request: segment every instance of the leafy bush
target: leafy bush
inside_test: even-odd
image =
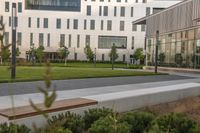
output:
[[[81,116],[74,113],[67,112],[64,114],[60,114],[57,116],[53,116],[50,120],[49,118],[48,122],[50,126],[63,127],[64,129],[68,129],[72,131],[74,133],[81,133],[84,129],[84,122]]]
[[[177,133],[193,133],[200,132],[200,131],[197,127],[196,123],[186,117],[181,114],[176,114],[172,113],[167,115],[161,116],[156,119],[155,120],[152,125],[152,128],[150,130],[151,132],[153,127],[154,129],[156,125],[158,127],[156,128],[160,130],[160,132]]]
[[[131,133],[131,126],[130,128],[129,124],[125,123],[118,123],[118,121],[114,118],[112,116],[108,116],[106,117],[102,117],[98,120],[94,122],[89,130],[89,133]]]
[[[126,113],[119,118],[119,121],[122,122],[127,122],[131,127],[131,132],[134,133],[142,133],[146,130],[151,126],[151,122],[155,119],[155,117],[152,113],[142,112],[129,112],[127,113]]]
[[[90,110],[84,112],[84,116],[83,118],[85,123],[85,127],[86,129],[90,128],[93,123],[99,119],[99,118],[108,116],[109,115],[113,115],[113,110],[106,108],[96,108],[92,109],[88,109]]]
[[[56,127],[58,128],[49,128],[45,130],[40,131],[40,133],[72,133],[69,129],[65,129],[61,127]]]
[[[7,123],[3,123],[5,124],[0,124],[0,133],[30,133],[31,130],[24,125],[17,125],[12,123],[11,122],[9,126]]]

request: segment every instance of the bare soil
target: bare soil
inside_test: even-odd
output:
[[[174,112],[175,113],[182,113],[184,114],[196,122],[197,122],[198,125],[200,125],[200,96],[196,97],[192,97],[176,101],[168,103],[161,104],[148,107],[141,109],[144,110],[149,111],[159,115],[163,115],[165,114]]]

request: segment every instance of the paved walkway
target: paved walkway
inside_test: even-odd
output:
[[[152,84],[151,83],[167,81],[172,81],[185,80],[194,79],[194,77],[185,76],[173,75],[159,75],[155,76],[144,76],[126,77],[122,77],[106,78],[102,78],[84,79],[64,80],[53,81],[53,86],[56,86],[56,89],[59,91],[74,90],[81,89],[90,88],[90,90],[94,90],[94,88],[98,87],[115,86],[131,84],[140,84],[142,85],[148,83]],[[38,87],[44,87],[44,82],[42,81],[38,81],[36,82],[30,82],[10,83],[6,83],[0,84],[0,96],[16,95],[23,94],[38,93]]]
[[[57,86],[57,92],[58,96],[57,100],[74,98],[79,97],[84,97],[96,95],[102,95],[112,93],[118,93],[127,91],[131,91],[143,89],[147,89],[157,87],[176,85],[195,83],[199,83],[200,82],[200,78],[197,78],[197,76],[187,75],[189,76],[169,75],[161,75],[159,76],[149,76],[127,77],[107,78],[85,79],[67,80],[57,81],[53,81],[53,84]],[[43,96],[39,93],[38,93],[36,85],[37,86],[43,86],[43,82],[24,82],[24,83],[2,84],[0,84],[0,109],[12,107],[11,102],[12,104],[12,99],[14,99],[14,105],[17,106],[29,105],[29,99],[32,99],[35,103],[39,103],[43,100]],[[13,92],[15,96],[10,96],[11,92]]]

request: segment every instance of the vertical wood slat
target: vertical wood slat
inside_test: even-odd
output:
[[[150,16],[147,20],[147,36],[155,36],[156,31],[159,30],[161,34],[163,33],[176,31],[179,30],[192,27],[192,26],[196,26],[199,24],[193,20],[199,19],[200,21],[200,0],[189,0],[187,1],[181,3],[181,4],[174,7],[170,9],[163,12],[159,13],[156,15]]]

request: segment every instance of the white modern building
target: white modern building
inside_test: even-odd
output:
[[[118,48],[119,58],[118,60],[123,61],[129,60],[132,53],[133,55],[135,48],[144,48],[145,44],[145,25],[132,25],[133,21],[145,16],[159,11],[181,1],[179,0],[0,0],[0,14],[6,29],[5,38],[5,44],[11,43],[11,8],[13,2],[17,3],[17,17],[16,21],[17,31],[17,44],[20,49],[22,58],[28,58],[27,50],[28,52],[31,46],[37,47],[42,44],[45,48],[46,56],[51,59],[57,58],[57,51],[60,45],[63,44],[70,49],[69,59],[76,60],[85,60],[84,47],[89,44],[93,51],[96,51],[97,59],[101,61],[109,60],[108,54],[113,43]]]

